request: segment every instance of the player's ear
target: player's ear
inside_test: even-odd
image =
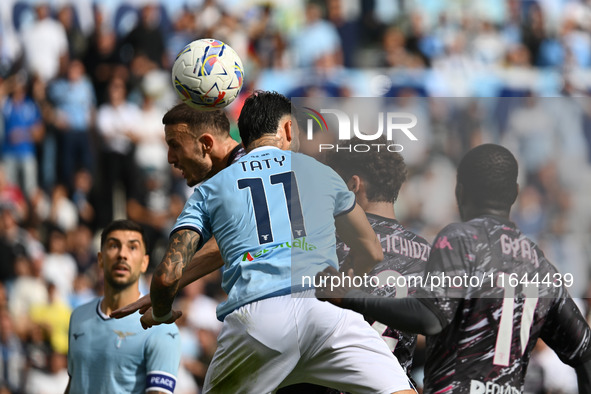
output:
[[[277,136],[285,138],[285,146],[282,147],[282,149],[289,149],[292,142],[294,138],[292,126],[291,117],[285,116],[280,119],[279,126],[277,132]]]
[[[199,143],[201,143],[203,152],[206,153],[210,153],[213,148],[213,145],[215,141],[214,136],[208,133],[203,133],[198,139]]]
[[[102,271],[104,266],[102,253],[99,251],[97,255],[97,259],[99,267]]]
[[[287,140],[290,142],[293,140],[294,136],[293,134],[295,130],[292,127],[292,122],[291,118],[289,118],[284,122],[283,127],[284,128]]]
[[[347,183],[348,189],[356,194],[359,192],[361,185],[361,180],[359,176],[355,175],[353,175],[349,180]]]
[[[149,265],[149,255],[147,254],[145,254],[142,261],[141,268],[141,272],[142,274],[146,272]]]

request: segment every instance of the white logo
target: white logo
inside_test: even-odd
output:
[[[403,136],[411,141],[419,141],[411,129],[417,125],[418,119],[414,114],[403,112],[377,112],[377,118],[371,118],[371,113],[367,113],[360,117],[357,112],[350,115],[343,111],[336,109],[321,109],[317,111],[309,107],[303,107],[309,112],[305,112],[309,117],[306,124],[306,136],[308,140],[313,140],[315,123],[322,134],[328,132],[328,124],[323,114],[329,114],[335,116],[338,126],[338,141],[347,141],[355,137],[368,143],[348,145],[323,143],[319,144],[319,152],[325,150],[365,152],[376,151],[401,152],[403,148],[402,144],[394,143],[369,143],[383,136],[390,142],[396,137]],[[377,119],[377,123],[372,122]]]

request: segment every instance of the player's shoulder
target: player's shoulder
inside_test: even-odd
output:
[[[72,311],[71,317],[72,319],[77,318],[84,316],[95,315],[97,314],[97,309],[101,299],[100,297],[97,297],[88,302],[77,307]]]
[[[162,324],[151,327],[147,332],[150,336],[157,338],[163,338],[168,337],[174,340],[180,339],[179,336],[180,331],[176,323],[170,324]]]
[[[373,213],[365,212],[366,216],[370,224],[376,233],[378,234],[399,236],[416,242],[429,244],[429,242],[415,231],[407,227],[395,219],[384,217]]]
[[[457,238],[468,237],[472,236],[476,234],[480,231],[480,225],[470,222],[454,222],[447,225],[440,230],[436,238],[440,238],[444,237],[451,238]]]

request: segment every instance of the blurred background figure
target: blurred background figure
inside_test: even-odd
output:
[[[6,392],[19,392],[23,383],[23,374],[26,359],[21,340],[16,334],[13,327],[14,323],[10,315],[6,309],[0,309],[0,364],[2,373],[0,376],[0,388]]]
[[[61,66],[68,56],[68,40],[64,27],[52,17],[51,13],[50,2],[46,0],[33,2],[36,13],[36,20],[29,26],[24,29],[21,37],[23,45],[25,63],[29,72],[33,75],[39,76],[43,82],[48,82],[57,76]]]
[[[45,128],[39,108],[28,92],[29,88],[25,74],[19,73],[11,79],[12,87],[12,92],[5,102],[2,111],[4,122],[4,139],[2,145],[2,156],[8,181],[19,186],[23,190],[27,197],[31,198],[38,187],[38,177],[36,145],[41,142],[44,136]]]
[[[134,189],[138,181],[137,174],[137,168],[134,161],[136,137],[142,131],[137,129],[141,121],[141,112],[139,106],[127,100],[127,89],[125,81],[117,76],[110,81],[108,88],[108,101],[100,106],[97,113],[97,127],[101,140],[101,169],[100,188],[103,192],[101,200],[104,205],[100,215],[101,221],[109,221],[114,217],[122,217],[125,213],[125,201],[130,192]]]
[[[83,63],[79,60],[74,59],[67,63],[66,73],[53,81],[48,88],[48,98],[54,107],[51,116],[52,125],[55,131],[53,145],[49,137],[44,149],[45,161],[50,167],[45,186],[50,188],[54,185],[56,180],[67,185],[69,191],[73,186],[73,175],[78,168],[82,167],[92,171],[94,166],[94,152],[92,146],[92,127],[94,123],[96,109],[95,105],[96,101],[94,89],[86,75]]]

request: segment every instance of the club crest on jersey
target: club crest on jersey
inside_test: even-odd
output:
[[[120,348],[121,345],[123,341],[124,340],[128,337],[131,336],[136,335],[136,333],[130,332],[123,332],[119,330],[113,330],[116,335],[117,335],[116,348]]]

